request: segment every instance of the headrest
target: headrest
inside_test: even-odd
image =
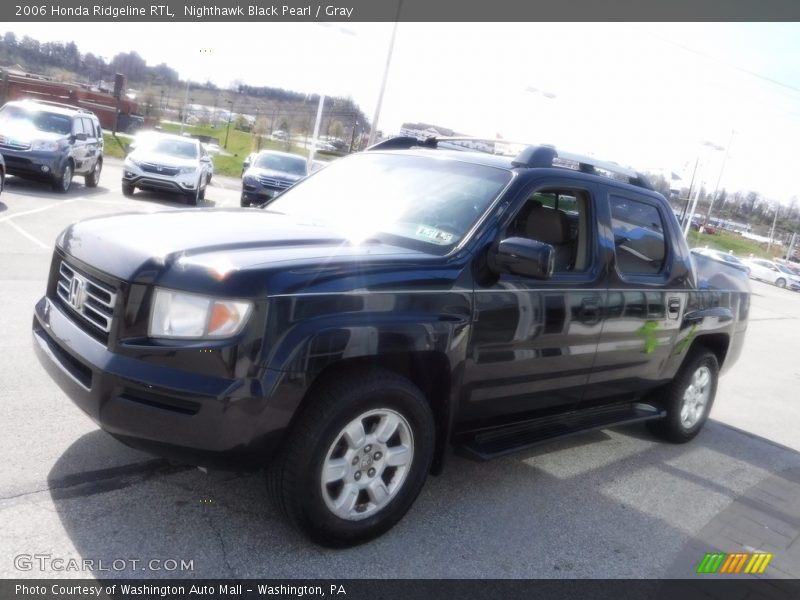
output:
[[[535,202],[527,217],[526,226],[526,237],[549,244],[558,245],[568,243],[570,239],[570,232],[569,221],[565,213],[559,210],[554,209],[542,206],[541,203]]]

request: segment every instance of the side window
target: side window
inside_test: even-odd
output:
[[[102,129],[100,124],[99,121],[94,121],[94,123],[96,135],[98,139],[102,139],[103,134],[102,133]]]
[[[589,194],[583,190],[561,189],[547,189],[534,192],[526,201],[515,216],[506,232],[506,236],[523,237],[552,245],[555,251],[555,272],[586,272],[591,265],[589,217]]]
[[[93,124],[90,119],[86,118],[82,118],[84,132],[86,133],[89,138],[95,138],[96,136],[94,129]]]
[[[664,235],[664,224],[660,214],[656,207],[646,203],[612,195],[610,201],[612,221],[615,243],[616,258],[619,271],[623,274],[657,274],[663,270],[666,256],[666,245]]]
[[[84,130],[82,120],[81,118],[76,117],[72,119],[72,133],[73,135],[77,134],[86,133]]]

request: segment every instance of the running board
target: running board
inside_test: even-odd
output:
[[[502,426],[492,429],[466,433],[456,436],[456,453],[466,458],[483,461],[502,456],[554,439],[592,430],[662,418],[666,414],[664,410],[648,404],[637,403],[635,404],[621,404],[581,410]]]

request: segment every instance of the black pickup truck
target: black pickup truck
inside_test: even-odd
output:
[[[456,141],[395,138],[328,166],[259,208],[124,214],[74,223],[58,237],[45,297],[36,304],[32,338],[42,364],[78,406],[111,435],[132,446],[198,465],[266,469],[269,492],[291,520],[318,543],[348,546],[386,532],[409,509],[429,473],[440,472],[448,447],[475,459],[491,458],[574,432],[646,420],[656,436],[685,443],[700,431],[713,404],[718,377],[740,356],[750,303],[746,274],[690,254],[669,204],[635,171],[542,146],[527,147],[514,157],[457,150]]]

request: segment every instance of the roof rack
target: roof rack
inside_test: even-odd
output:
[[[77,111],[91,114],[91,111],[76,105],[69,104],[57,102],[46,100],[42,100],[35,98],[26,98],[22,101],[34,102],[40,104],[44,104],[58,107],[71,109]]]
[[[519,168],[565,168],[589,174],[624,180],[632,185],[650,190],[654,189],[645,175],[635,170],[612,162],[599,160],[595,158],[558,150],[552,145],[533,145],[529,143],[503,139],[492,139],[473,137],[432,137],[422,140],[408,136],[400,136],[382,141],[368,148],[366,151],[406,149],[417,147],[432,148],[440,148],[444,145],[449,149],[485,152],[464,146],[457,147],[453,142],[466,141],[491,143],[513,146],[524,146],[523,150],[512,160],[512,166]]]

